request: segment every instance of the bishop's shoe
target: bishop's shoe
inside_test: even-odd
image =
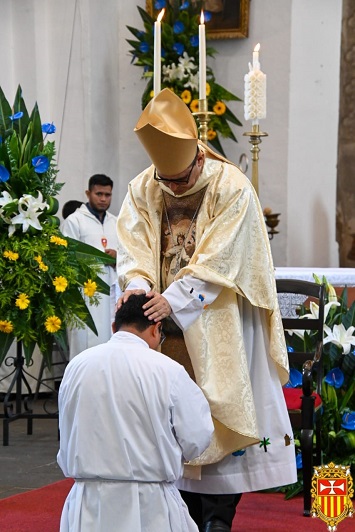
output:
[[[209,521],[208,521],[204,524],[202,528],[202,532],[231,532],[231,528],[228,524],[223,521],[219,519],[213,519]]]

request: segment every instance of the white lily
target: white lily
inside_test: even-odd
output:
[[[196,66],[194,62],[194,58],[188,56],[187,52],[185,51],[182,56],[179,57],[179,62],[182,67],[189,73],[196,68]]]
[[[318,319],[319,315],[319,305],[312,301],[310,303],[310,310],[311,312],[300,317],[300,319],[306,319],[304,318],[313,319]],[[332,306],[340,306],[340,303],[337,301],[330,301],[325,305],[324,310],[324,324],[325,324],[329,311]],[[303,339],[304,338],[305,330],[291,330],[288,332],[292,335],[293,333]],[[325,325],[324,325],[324,329],[327,326]]]
[[[45,202],[43,202],[43,197],[40,191],[36,199],[33,195],[26,194],[20,198],[18,208],[19,214],[12,218],[11,221],[12,226],[18,224],[22,224],[22,231],[26,232],[30,226],[31,226],[38,230],[42,230],[42,227],[38,219],[38,218],[42,213],[44,209],[48,208],[48,204]],[[9,237],[15,231],[10,225],[9,230]]]
[[[323,344],[329,343],[333,343],[339,347],[341,347],[343,351],[342,352],[344,355],[349,354],[352,345],[355,345],[355,336],[353,335],[355,328],[353,325],[346,330],[343,324],[335,324],[332,331],[326,324],[324,327],[327,337],[324,339]]]
[[[13,199],[11,195],[6,191],[2,191],[2,196],[0,196],[0,206],[3,207],[8,204],[14,202],[18,200]]]
[[[197,73],[193,75],[190,75],[190,77],[186,83],[185,82],[184,87],[189,88],[191,88],[191,90],[195,90],[197,91],[199,86],[198,75],[198,73]]]
[[[167,66],[163,64],[163,81],[167,81],[172,82],[175,80],[183,80],[186,75],[184,67],[180,64],[176,66],[175,63],[171,63],[173,64]]]

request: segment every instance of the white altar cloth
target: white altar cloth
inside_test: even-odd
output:
[[[346,286],[350,287],[355,286],[355,268],[321,268],[313,267],[309,268],[299,267],[275,267],[275,275],[276,279],[297,279],[309,281],[314,281],[313,274],[314,272],[320,279],[324,275],[329,283],[335,286]]]

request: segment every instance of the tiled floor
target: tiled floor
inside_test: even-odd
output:
[[[27,419],[14,419],[9,425],[9,446],[3,446],[3,418],[0,418],[0,499],[4,498],[49,484],[64,479],[63,474],[56,461],[59,443],[58,438],[58,421],[54,419],[33,419],[33,435],[27,435]],[[34,413],[44,414],[43,405],[46,400],[46,407],[51,413],[56,411],[56,403],[51,400],[39,398],[34,408]],[[4,413],[3,402],[0,402],[0,414]],[[14,403],[14,412],[17,407]]]

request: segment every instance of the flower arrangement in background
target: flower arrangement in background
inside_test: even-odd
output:
[[[109,288],[98,276],[103,264],[114,262],[109,256],[94,248],[73,239],[64,237],[59,230],[60,221],[56,214],[59,205],[56,196],[63,185],[56,182],[57,170],[55,159],[55,143],[47,141],[47,136],[55,132],[55,124],[48,123],[42,124],[37,104],[29,116],[19,85],[12,109],[0,87],[0,364],[3,361],[14,339],[22,342],[27,365],[29,364],[36,343],[50,366],[53,343],[66,347],[66,326],[82,327],[85,323],[96,333],[96,328],[82,295],[88,296],[90,303],[98,304],[99,292],[109,294]]]
[[[199,94],[198,87],[199,45],[198,28],[202,1],[193,1],[171,2],[164,0],[156,0],[153,5],[155,10],[165,9],[162,25],[161,35],[162,59],[162,88],[169,88],[183,100],[192,112],[197,112]],[[208,103],[208,110],[213,112],[208,125],[208,141],[216,150],[225,156],[221,143],[221,138],[228,138],[237,141],[230,124],[243,125],[228,107],[228,101],[241,101],[240,99],[217,83],[211,67],[207,67],[207,80],[206,91]],[[153,88],[154,20],[147,11],[137,6],[144,25],[144,32],[128,25],[127,27],[137,40],[127,39],[132,48],[129,52],[132,56],[132,63],[143,68],[143,77],[147,79],[147,84],[142,97],[142,109],[146,106],[154,95]],[[207,46],[206,51],[207,56],[213,57],[216,52],[213,48]],[[204,14],[206,22],[210,19],[211,14],[206,10]]]
[[[324,283],[326,288],[326,300],[324,316],[323,364],[324,376],[322,387],[322,397],[323,409],[321,417],[321,443],[323,463],[327,464],[331,462],[343,465],[350,465],[353,476],[355,473],[355,309],[355,300],[348,308],[348,291],[346,287],[338,298],[334,288],[324,276],[321,281],[314,273],[313,277],[318,284]],[[288,349],[302,351],[304,346],[306,351],[315,344],[315,334],[310,331],[299,331],[293,330],[286,338]],[[300,318],[304,316],[318,317],[318,305],[311,301],[308,305],[302,304],[299,309]],[[280,489],[286,492],[288,499],[301,491],[303,487],[301,475],[298,482],[294,485]],[[298,370],[293,368],[290,372],[290,386],[297,387],[302,385],[302,375]],[[299,452],[296,456],[297,468],[302,468],[299,440],[294,439]]]

